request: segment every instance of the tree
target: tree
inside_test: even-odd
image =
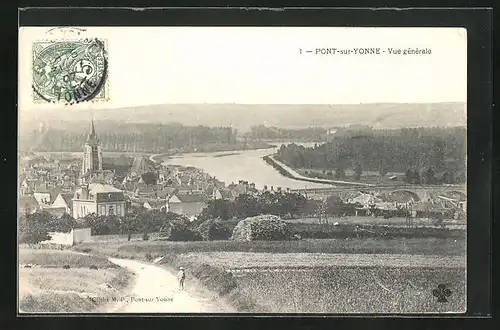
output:
[[[355,181],[359,181],[361,179],[362,171],[362,167],[360,161],[356,162],[354,169],[354,179]]]
[[[65,232],[65,233],[69,232],[73,229],[79,227],[79,223],[71,216],[67,213],[64,213],[63,215],[57,218],[58,217],[52,217],[52,221],[50,225],[50,231],[59,232]]]
[[[407,169],[404,176],[403,181],[407,183],[413,183],[414,179],[414,174],[412,170],[411,169]]]
[[[131,239],[132,233],[133,233],[137,232],[139,227],[138,220],[138,219],[136,215],[137,214],[129,213],[122,217],[120,225],[120,232],[126,234],[127,234],[127,240],[130,241]]]
[[[466,183],[467,179],[466,174],[465,172],[461,172],[457,174],[455,178],[456,183]]]
[[[48,229],[50,225],[53,221],[52,216],[49,212],[42,211],[20,217],[19,222],[19,243],[34,244],[47,240],[50,240],[51,238],[48,233]]]
[[[193,241],[202,239],[201,238],[197,231],[196,233],[196,228],[190,228],[189,224],[182,222],[166,222],[161,228],[159,233],[162,238],[167,239],[173,241]]]
[[[444,168],[445,166],[445,143],[442,139],[438,138],[434,143],[433,147],[431,151],[431,166],[439,170]]]
[[[105,216],[99,216],[95,213],[87,214],[83,219],[83,226],[91,229],[92,235],[108,235],[112,233],[110,226],[111,227],[115,227],[116,233],[118,230],[118,225],[112,218],[109,224]]]
[[[345,169],[343,167],[339,166],[338,166],[335,171],[334,177],[337,179],[344,179],[346,175],[345,173]]]
[[[211,219],[201,223],[197,226],[196,231],[200,237],[204,240],[226,240],[230,238],[232,232],[228,226],[224,222],[216,220]]]
[[[417,172],[419,171],[414,170],[412,176],[412,182],[410,183],[419,184],[421,183],[421,178],[419,173]]]
[[[407,168],[426,168],[431,165],[435,171],[453,170],[458,172],[465,169],[466,141],[466,130],[462,127],[457,128],[407,128],[398,130],[394,129],[379,130],[368,133],[357,134],[357,136],[339,134],[330,142],[309,148],[293,145],[284,146],[279,149],[276,157],[290,166],[298,168],[303,166],[317,170],[333,168],[341,161],[344,165],[358,161],[363,165],[363,170],[378,171],[383,175],[391,171],[398,172],[403,171]]]
[[[423,183],[428,184],[435,184],[436,182],[435,172],[434,171],[432,167],[430,167],[428,168],[423,173],[422,177],[423,179]]]
[[[336,195],[332,195],[327,198],[326,203],[326,212],[331,215],[335,215],[338,216],[342,215],[343,211],[343,204],[344,204],[340,197]]]
[[[455,176],[453,172],[451,171],[446,171],[448,172],[444,172],[441,179],[441,182],[445,184],[451,184],[455,183]]]
[[[135,219],[134,222],[137,227],[137,231],[142,232],[143,234],[143,240],[147,240],[149,238],[149,234],[153,231],[158,231],[163,225],[166,219],[163,215],[161,211],[143,211],[141,210],[134,215]]]
[[[233,216],[233,209],[231,204],[228,200],[220,199],[216,199],[209,202],[207,206],[203,209],[199,219],[207,220],[212,219],[230,220]]]
[[[387,162],[384,158],[380,160],[379,169],[378,169],[380,177],[381,176],[385,176],[387,174],[388,170]]]
[[[254,197],[250,195],[246,194],[241,194],[235,197],[233,210],[235,215],[240,218],[244,218],[254,216],[258,214],[260,208],[259,205],[259,201]],[[269,191],[266,193],[270,195]]]

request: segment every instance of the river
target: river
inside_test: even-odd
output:
[[[192,153],[171,157],[167,157],[161,158],[165,163],[175,165],[190,166],[198,168],[226,183],[226,185],[243,180],[255,183],[256,189],[261,189],[266,185],[270,188],[271,186],[276,187],[295,189],[312,188],[323,188],[334,187],[333,185],[308,182],[291,179],[282,175],[275,169],[264,161],[261,157],[271,154],[276,153],[278,148],[265,149],[238,151],[212,152],[210,153]],[[314,145],[314,143],[295,143],[308,147]],[[278,143],[279,146],[283,143]]]

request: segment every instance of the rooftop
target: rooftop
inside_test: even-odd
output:
[[[72,205],[73,193],[62,193],[60,194],[66,203],[68,205]]]
[[[173,195],[176,197],[183,203],[205,202],[206,202],[210,199],[204,194],[200,193],[194,193],[192,194],[179,194]]]
[[[118,192],[122,192],[122,191],[110,185],[98,183],[92,183],[88,185],[90,194],[91,193],[103,193]],[[81,188],[77,190],[81,192]]]

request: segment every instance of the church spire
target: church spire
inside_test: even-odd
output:
[[[95,131],[93,118],[92,117],[91,124],[91,136],[94,137],[95,137]]]
[[[99,142],[95,131],[94,122],[93,118],[92,117],[91,124],[91,131],[89,135],[88,134],[87,142],[88,144],[92,144],[92,145],[100,143]]]

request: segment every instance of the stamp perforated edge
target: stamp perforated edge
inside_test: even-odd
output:
[[[34,53],[33,48],[35,43],[52,43],[67,42],[83,40],[88,38],[97,39],[103,43],[107,63],[105,75],[105,80],[101,89],[98,95],[90,100],[82,101],[78,103],[101,103],[110,101],[110,97],[109,93],[110,89],[110,82],[109,84],[110,76],[110,71],[109,48],[108,39],[96,37],[83,36],[79,35],[74,37],[60,38],[54,38],[38,39],[33,41],[31,46],[31,50],[29,66],[29,73],[31,81],[30,85],[31,87],[31,99],[34,104],[46,104],[50,103],[38,96],[33,87],[33,61]],[[61,105],[72,105],[62,100],[58,102],[54,102],[54,104]],[[98,97],[102,94],[105,94],[101,97]]]

